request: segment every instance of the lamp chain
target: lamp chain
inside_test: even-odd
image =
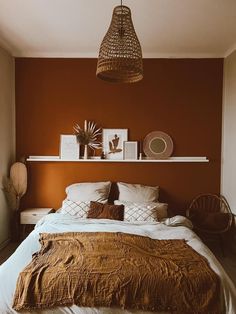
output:
[[[119,31],[120,33],[120,37],[122,38],[124,34],[123,23],[123,0],[121,0],[121,26]]]

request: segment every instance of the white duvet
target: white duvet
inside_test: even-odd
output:
[[[11,305],[13,300],[14,292],[18,275],[21,270],[31,261],[32,254],[40,249],[40,245],[38,241],[39,237],[39,233],[45,232],[49,233],[68,232],[121,232],[147,236],[154,239],[186,239],[188,244],[201,254],[207,258],[211,267],[221,278],[222,288],[221,296],[223,313],[228,314],[236,314],[236,289],[218,261],[210,251],[191,230],[191,223],[184,217],[178,216],[168,219],[161,223],[137,223],[123,222],[104,219],[80,219],[57,213],[48,215],[39,221],[34,230],[21,244],[14,253],[4,264],[0,266],[0,314],[7,314],[18,313],[12,309]],[[143,312],[122,310],[118,309],[102,308],[83,308],[74,305],[70,307],[60,307],[49,310],[25,311],[19,313],[55,314],[95,314],[103,314],[145,313]]]

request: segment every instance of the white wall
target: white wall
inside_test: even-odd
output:
[[[224,65],[224,82],[223,115],[222,140],[222,152],[221,185],[221,192],[227,199],[230,205],[232,212],[236,213],[236,50],[231,55],[225,58]]]
[[[4,50],[0,47],[0,248],[3,247],[9,238],[10,233],[9,224],[9,210],[6,203],[5,197],[2,190],[2,175],[8,175],[9,167],[14,160],[15,156],[15,99],[14,95],[15,91],[14,66],[14,58]]]

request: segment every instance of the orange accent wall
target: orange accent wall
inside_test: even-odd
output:
[[[119,163],[62,163],[36,162],[28,163],[29,179],[28,191],[22,202],[23,207],[37,206],[58,208],[65,197],[65,187],[72,183],[84,181],[99,181],[104,180],[121,181],[151,185],[159,185],[161,189],[161,200],[168,202],[173,210],[179,211],[185,208],[193,197],[200,193],[220,193],[221,130],[223,59],[144,59],[144,80],[134,84],[113,84],[98,80],[95,75],[96,67],[96,59],[56,59],[16,58],[16,128],[17,156],[40,155],[59,155],[59,134],[72,134],[75,122],[83,125],[84,119],[93,120],[103,128],[128,128],[129,140],[143,140],[146,134],[155,130],[163,131],[169,134],[174,142],[174,156],[206,156],[210,159],[210,163]]]

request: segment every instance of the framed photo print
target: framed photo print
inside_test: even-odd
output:
[[[137,160],[138,156],[138,142],[136,141],[125,141],[123,145],[123,152],[124,160]]]
[[[123,160],[123,146],[124,142],[128,140],[128,129],[103,129],[103,149],[107,160],[108,159],[119,160]]]
[[[76,135],[61,135],[60,138],[60,158],[63,159],[75,160],[79,159],[80,149],[79,143],[77,141]]]

